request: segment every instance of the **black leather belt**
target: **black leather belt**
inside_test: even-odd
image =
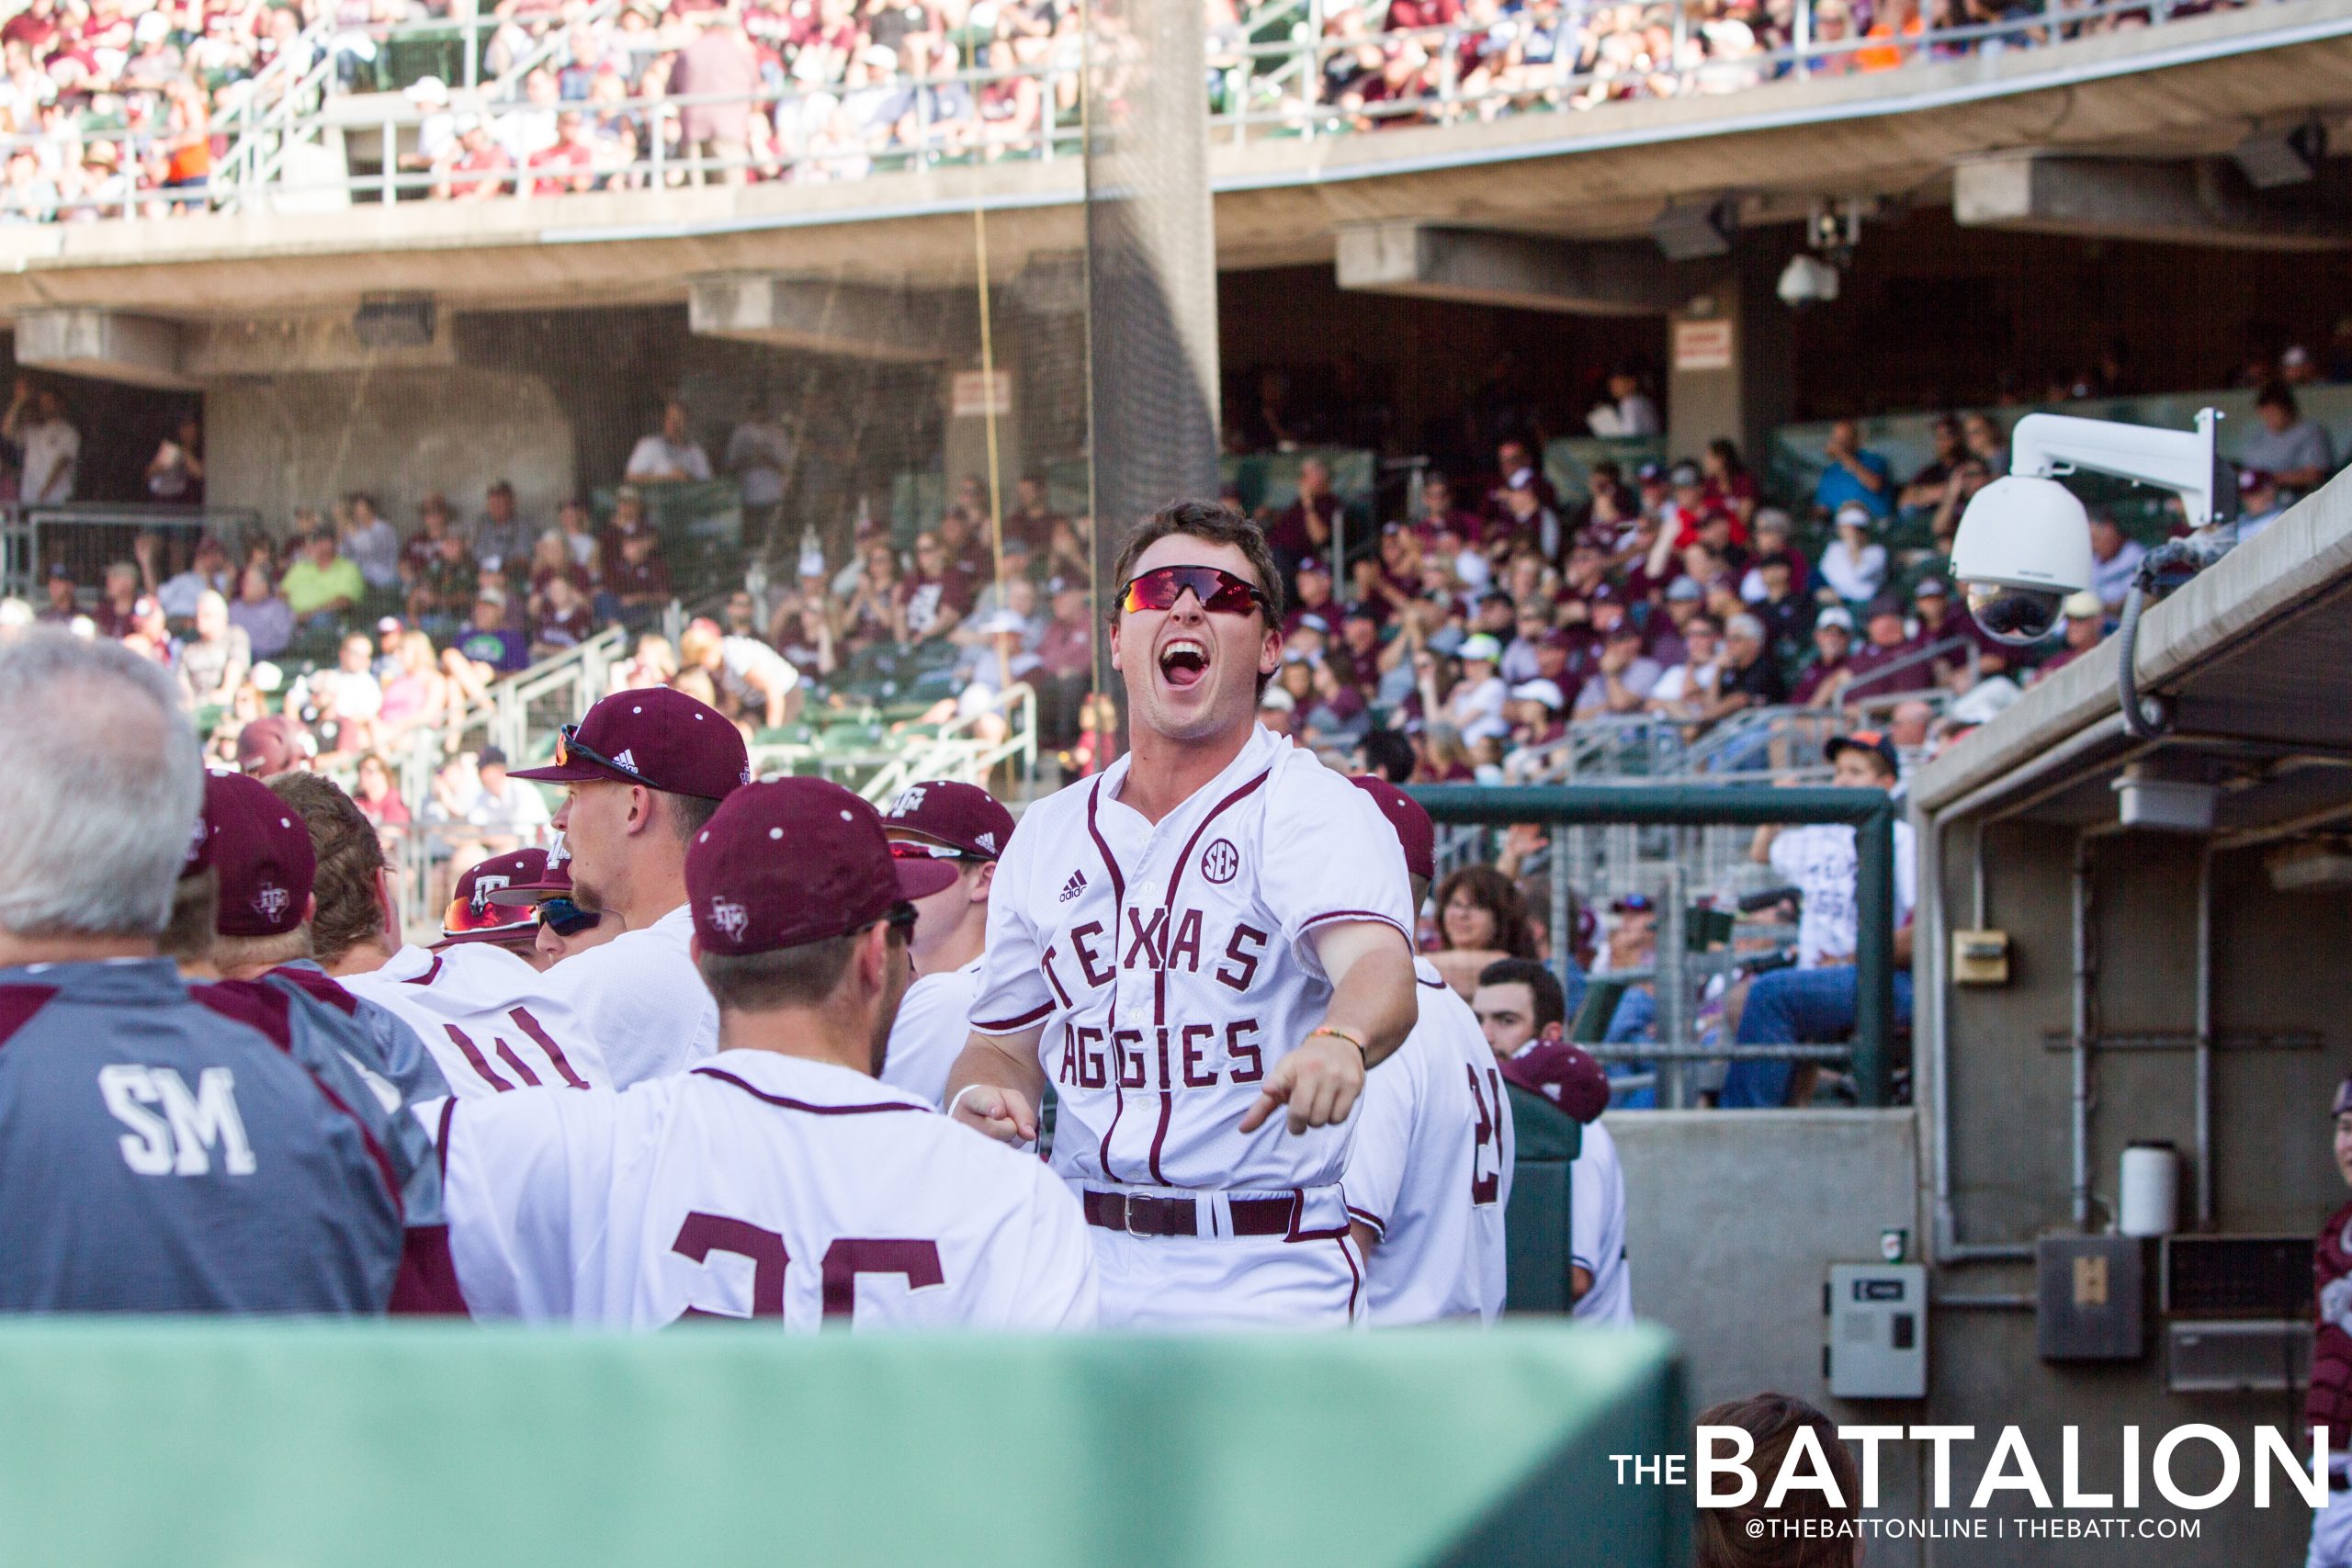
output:
[[[1083,1214],[1089,1224],[1140,1236],[1193,1236],[1199,1234],[1199,1200],[1089,1190],[1082,1193]],[[1290,1235],[1301,1206],[1301,1196],[1295,1193],[1288,1196],[1231,1199],[1227,1203],[1234,1236]]]

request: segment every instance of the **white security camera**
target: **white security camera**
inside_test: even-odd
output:
[[[2234,516],[2236,489],[2233,474],[2215,454],[2215,410],[2200,411],[2194,432],[2169,431],[2068,416],[2035,413],[2020,419],[2012,433],[2011,473],[1980,489],[1964,510],[1952,551],[1951,568],[1980,626],[2001,641],[2020,645],[2039,640],[2056,627],[2065,595],[2090,586],[2093,570],[2086,512],[2052,476],[2077,471],[2097,472],[2168,490],[2178,495],[2192,529]]]
[[[1813,304],[1834,302],[1839,295],[1840,275],[1837,267],[1813,254],[1800,254],[1791,259],[1781,273],[1777,285],[1777,294],[1783,303],[1792,309]]]
[[[1987,633],[2006,644],[2023,645],[2041,640],[2058,625],[2065,597],[2088,586],[2094,574],[2087,515],[2080,501],[2056,480],[2012,474],[1986,484],[1967,502],[1953,547],[1951,570],[1962,584],[1970,611]]]

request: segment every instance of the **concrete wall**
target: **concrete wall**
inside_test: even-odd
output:
[[[371,491],[387,514],[408,528],[423,498],[435,491],[447,493],[467,517],[479,509],[483,490],[499,477],[514,483],[524,514],[552,520],[556,504],[573,486],[572,428],[553,389],[536,374],[472,367],[443,369],[322,374],[220,383],[207,396],[209,494],[217,504],[256,507],[269,526],[281,529],[298,507],[324,508],[344,492]]]

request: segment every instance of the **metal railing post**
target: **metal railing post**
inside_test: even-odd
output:
[[[1863,1105],[1879,1106],[1888,1103],[1894,1026],[1894,807],[1882,795],[1878,808],[1856,826],[1858,931],[1857,953],[1857,1008],[1852,1066],[1858,1097]]]

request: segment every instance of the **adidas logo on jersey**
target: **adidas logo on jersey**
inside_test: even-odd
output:
[[[1075,871],[1063,887],[1058,897],[1058,902],[1068,902],[1080,896],[1087,885],[1082,871]]]

